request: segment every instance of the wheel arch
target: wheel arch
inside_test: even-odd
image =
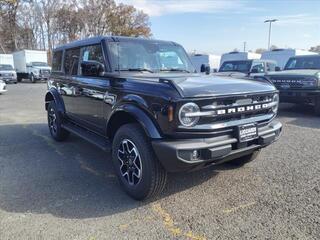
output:
[[[143,110],[133,105],[129,104],[126,104],[122,106],[117,108],[112,114],[108,121],[107,126],[107,134],[110,139],[114,139],[113,138],[117,130],[123,125],[129,123],[138,123],[142,128],[148,137],[154,139],[162,139],[161,132],[157,126],[152,120],[150,116]]]
[[[51,89],[46,93],[45,98],[45,110],[49,110],[48,109],[49,102],[54,101],[56,104],[59,112],[64,113],[65,113],[65,108],[64,103],[60,95],[56,89]]]

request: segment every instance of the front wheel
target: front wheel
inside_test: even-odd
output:
[[[117,132],[113,140],[112,157],[114,168],[122,186],[128,195],[137,200],[142,200],[156,195],[161,193],[166,183],[167,173],[158,160],[153,151],[150,141],[144,133],[144,132],[138,124],[128,124],[121,127]]]
[[[240,167],[256,159],[260,153],[260,150],[257,150],[252,153],[248,155],[246,155],[242,157],[238,158],[228,162],[227,163],[231,165]]]
[[[35,84],[36,80],[32,72],[30,75],[30,80],[33,84],[34,82]]]

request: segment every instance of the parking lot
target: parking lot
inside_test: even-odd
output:
[[[240,169],[224,165],[190,173],[171,174],[165,191],[159,198],[144,202],[134,201],[123,192],[114,175],[109,155],[74,135],[65,142],[59,144],[51,139],[46,124],[46,113],[44,109],[44,97],[47,86],[43,83],[22,83],[15,85],[8,85],[8,92],[0,96],[0,239],[85,239],[89,240],[108,239],[192,239],[196,240],[211,239],[320,239],[320,118],[313,115],[312,108],[307,106],[281,105],[279,117],[284,126],[283,135],[279,141],[263,151],[257,160]]]

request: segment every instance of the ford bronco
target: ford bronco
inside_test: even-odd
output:
[[[76,134],[112,154],[112,159],[115,171],[125,191],[134,198],[140,200],[159,194],[164,188],[168,172],[189,171],[226,162],[242,165],[256,158],[260,150],[278,139],[282,128],[281,123],[275,119],[278,108],[278,92],[271,82],[265,81],[248,80],[197,74],[184,48],[175,42],[122,37],[96,37],[70,43],[55,49],[53,53],[52,73],[48,83],[48,91],[45,97],[45,107],[47,111],[49,131],[56,141],[64,141],[70,133]]]

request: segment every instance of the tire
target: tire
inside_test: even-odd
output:
[[[30,75],[30,80],[32,83],[36,83],[36,80],[32,72]]]
[[[252,153],[248,155],[232,160],[228,162],[227,163],[234,166],[240,167],[254,160],[259,156],[260,152],[260,150],[257,150]]]
[[[47,116],[48,118],[48,125],[50,133],[53,139],[57,141],[64,141],[69,136],[69,132],[62,128],[62,118],[61,114],[57,109],[56,105],[54,101],[51,101],[48,106]]]
[[[17,82],[21,82],[22,80],[23,79],[19,76],[17,76]]]
[[[144,132],[138,124],[125,124],[116,133],[113,141],[112,152],[112,159],[115,171],[121,185],[126,193],[133,198],[137,200],[141,200],[153,197],[161,193],[165,187],[167,176],[166,170],[164,169],[155,155],[150,142]]]
[[[318,116],[320,116],[320,97],[317,97],[315,101],[315,107],[314,105],[315,110],[315,114]]]

